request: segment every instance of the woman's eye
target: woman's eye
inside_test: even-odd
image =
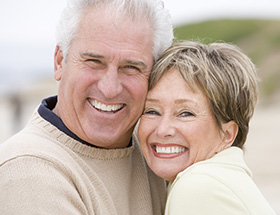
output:
[[[184,111],[180,113],[179,116],[182,117],[187,117],[194,116],[194,114],[188,111]]]
[[[157,111],[153,110],[147,110],[146,112],[145,110],[143,114],[146,115],[160,115]]]

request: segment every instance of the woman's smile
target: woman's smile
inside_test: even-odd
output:
[[[151,149],[152,149],[155,156],[159,158],[168,159],[174,158],[179,156],[186,152],[188,149],[185,147],[179,145],[173,144],[168,144],[152,143],[151,145]]]

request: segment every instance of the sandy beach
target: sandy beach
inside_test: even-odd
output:
[[[280,120],[280,103],[279,103],[269,107],[258,107],[252,120],[250,125],[250,129],[247,141],[245,145],[245,159],[248,165],[253,173],[253,179],[277,214],[280,214],[280,157],[278,154],[280,151],[280,142],[279,138]]]
[[[275,104],[267,106],[259,105],[251,122],[249,134],[245,147],[245,159],[253,174],[253,178],[256,183],[265,197],[278,215],[280,212],[280,157],[278,154],[280,150],[279,129],[280,131],[280,99],[276,97]],[[0,117],[1,119],[0,126],[1,131],[0,138],[1,143],[25,125],[33,112],[40,103],[43,98],[56,94],[57,88],[57,83],[52,80],[48,80],[39,82],[18,93],[21,104],[21,111],[20,118],[14,119],[15,111],[14,103],[7,97],[0,97]]]

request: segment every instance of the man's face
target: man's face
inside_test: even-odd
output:
[[[63,121],[70,130],[82,139],[96,146],[107,148],[120,148],[128,145],[134,127],[143,110],[147,87],[148,79],[153,63],[152,49],[153,45],[153,37],[151,27],[145,20],[140,24],[135,24],[128,18],[119,18],[117,21],[112,10],[106,13],[102,8],[97,8],[84,16],[78,29],[78,33],[72,42],[68,53],[67,60],[63,59],[61,50],[58,47],[55,57],[55,77],[60,83],[58,95],[58,102],[54,111]]]

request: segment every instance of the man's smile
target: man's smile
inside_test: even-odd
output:
[[[96,109],[100,111],[107,112],[112,112],[114,113],[122,109],[125,105],[123,104],[119,104],[107,105],[95,100],[88,99],[88,100],[92,106]]]

